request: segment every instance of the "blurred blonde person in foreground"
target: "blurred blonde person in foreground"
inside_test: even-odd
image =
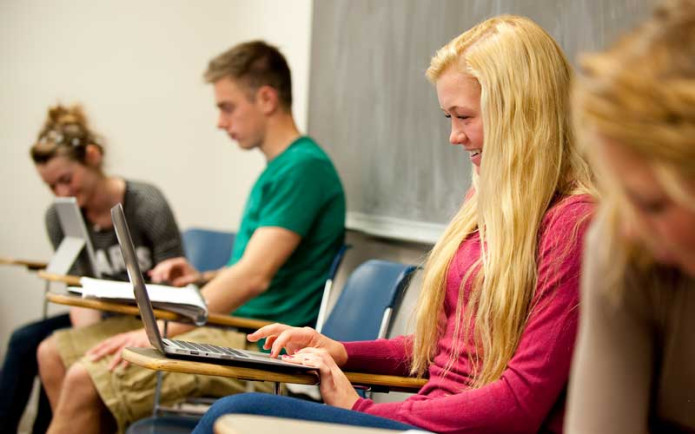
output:
[[[610,50],[581,59],[582,77],[575,89],[575,106],[577,122],[605,193],[600,212],[588,238],[584,267],[580,337],[573,368],[566,428],[569,433],[599,433],[695,432],[695,1],[665,2],[648,21],[621,39]]]

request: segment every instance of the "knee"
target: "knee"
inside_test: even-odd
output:
[[[57,367],[62,368],[62,360],[58,352],[55,342],[53,338],[47,338],[39,344],[36,355],[39,367],[39,369],[42,379],[50,377]]]
[[[84,399],[91,400],[98,398],[98,394],[91,378],[91,377],[85,367],[81,363],[76,363],[67,370],[63,384],[63,388],[71,393]]]
[[[36,356],[39,363],[42,366],[46,365],[55,360],[58,355],[57,348],[53,338],[47,338],[40,343],[37,349],[37,354]]]

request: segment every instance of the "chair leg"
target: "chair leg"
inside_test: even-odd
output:
[[[153,417],[157,417],[160,412],[160,407],[161,393],[163,377],[163,371],[157,371],[156,376],[157,376],[156,381],[156,385],[154,398],[153,411]]]
[[[159,416],[161,403],[160,404],[161,396],[161,392],[163,380],[163,371],[157,371],[156,385],[155,390],[153,409],[153,416],[155,417]],[[168,332],[168,322],[167,320],[164,321],[163,336],[166,339]]]
[[[48,301],[46,297],[47,294],[50,290],[50,281],[46,280],[45,282],[44,289],[43,312],[42,310],[43,318],[45,320],[48,316],[48,312],[47,314],[48,308]]]
[[[251,393],[255,392],[254,382],[250,381],[246,381],[245,384],[245,392],[247,393]]]

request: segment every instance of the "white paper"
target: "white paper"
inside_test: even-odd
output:
[[[190,317],[197,323],[204,322],[207,316],[207,307],[196,285],[189,285],[185,287],[177,287],[154,284],[145,284],[151,302],[154,307],[172,311]],[[79,280],[82,286],[81,293],[83,298],[97,298],[106,300],[135,301],[134,290],[131,282],[112,281],[83,277]]]

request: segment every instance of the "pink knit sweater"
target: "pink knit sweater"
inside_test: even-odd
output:
[[[516,433],[561,432],[565,392],[576,333],[578,313],[578,293],[583,240],[594,206],[588,196],[573,196],[562,200],[546,213],[541,226],[537,259],[538,281],[529,318],[516,352],[499,380],[477,389],[470,388],[471,361],[467,357],[468,345],[462,348],[461,355],[446,377],[442,375],[451,352],[458,289],[467,270],[474,265],[480,254],[480,240],[477,232],[463,242],[454,258],[447,277],[447,291],[444,310],[447,320],[445,332],[438,342],[436,353],[428,372],[429,381],[419,392],[402,402],[377,404],[367,399],[358,399],[353,410],[389,418],[439,433]],[[345,343],[349,358],[345,370],[400,375],[408,375],[412,336],[401,336],[392,339]],[[465,289],[465,302],[471,289],[468,285]]]

